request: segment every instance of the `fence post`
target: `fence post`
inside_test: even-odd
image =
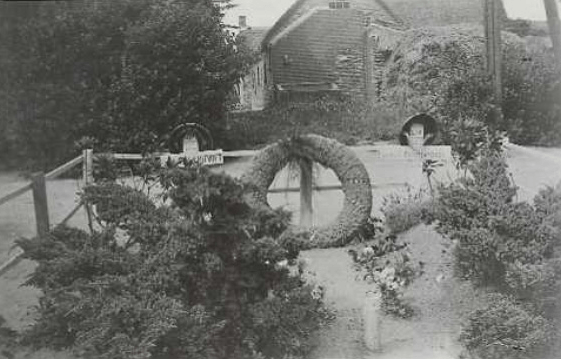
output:
[[[43,172],[39,172],[32,175],[32,189],[36,222],[37,234],[40,238],[46,236],[49,232],[50,228],[49,221],[48,206],[46,188],[45,176]]]
[[[313,223],[312,186],[313,178],[313,162],[308,159],[302,159],[300,162],[300,226],[305,227],[311,227]]]
[[[93,183],[93,150],[91,149],[87,149],[83,150],[83,175],[84,185],[88,185]]]
[[[93,149],[84,149],[83,152],[83,178],[84,186],[88,185],[93,184],[94,180],[93,175]],[[92,209],[90,203],[85,203],[84,206],[87,215],[88,225],[91,233],[94,232],[93,228]]]

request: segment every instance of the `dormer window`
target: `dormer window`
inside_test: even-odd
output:
[[[329,2],[329,8],[332,9],[346,9],[350,8],[350,2],[348,1],[333,1]]]

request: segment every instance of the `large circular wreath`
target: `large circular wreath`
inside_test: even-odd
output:
[[[359,228],[366,223],[370,216],[372,205],[371,181],[364,165],[350,149],[335,140],[316,135],[304,135],[275,143],[262,150],[254,159],[248,171],[243,175],[242,179],[253,185],[254,189],[249,199],[255,204],[268,206],[267,197],[267,192],[277,173],[285,167],[289,162],[302,159],[311,160],[333,170],[341,183],[345,197],[342,211],[334,221],[326,226],[315,228],[312,232],[309,245],[313,247],[324,247],[341,246],[347,244]]]

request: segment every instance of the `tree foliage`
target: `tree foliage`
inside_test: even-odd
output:
[[[298,357],[307,353],[312,346],[313,334],[325,318],[321,294],[303,280],[301,272],[287,265],[298,256],[286,234],[290,216],[283,211],[251,207],[246,201],[246,185],[225,175],[211,173],[203,168],[165,170],[159,178],[166,204],[158,206],[142,192],[107,181],[85,190],[85,200],[95,206],[101,230],[91,234],[72,228],[58,227],[48,237],[20,241],[26,257],[38,261],[39,265],[27,283],[43,290],[36,323],[26,334],[27,341],[36,345],[73,349],[83,356],[101,358],[268,358]]]
[[[221,11],[208,0],[120,0],[116,1],[87,1],[57,2],[43,8],[35,16],[26,18],[12,27],[9,60],[7,70],[13,73],[5,85],[14,104],[0,122],[4,124],[15,118],[11,123],[18,149],[24,156],[33,158],[34,162],[43,164],[71,157],[75,141],[87,135],[100,149],[143,152],[152,150],[159,145],[162,137],[176,125],[183,122],[198,122],[207,125],[216,132],[221,126],[229,91],[247,67],[249,56],[236,42],[223,24]]]
[[[430,113],[439,120],[443,143],[451,144],[455,142],[453,131],[459,127],[472,126],[474,121],[491,127],[491,132],[496,130],[507,131],[512,141],[520,144],[553,145],[561,143],[561,108],[558,103],[561,79],[555,68],[553,55],[544,44],[529,46],[524,40],[509,32],[503,32],[502,53],[503,57],[502,76],[503,97],[502,102],[503,118],[499,122],[493,118],[495,100],[490,79],[485,70],[485,38],[479,29],[467,26],[413,30],[405,34],[400,44],[393,53],[387,71],[387,86],[386,97],[395,107],[409,116],[416,113]]]

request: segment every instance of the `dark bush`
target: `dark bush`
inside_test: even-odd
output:
[[[549,224],[555,229],[557,238],[556,244],[557,246],[561,245],[561,182],[554,187],[548,186],[538,192],[534,199],[534,205],[538,214]]]
[[[516,301],[510,297],[501,295],[493,295],[489,305],[470,314],[468,320],[461,333],[460,340],[465,346],[467,350],[475,354],[482,359],[521,359],[541,357],[544,351],[552,338],[552,327],[546,319],[533,313],[532,309]]]
[[[536,358],[537,353],[549,348],[558,338],[552,323],[558,323],[561,265],[558,247],[558,230],[556,220],[559,215],[560,196],[555,188],[549,187],[541,191],[534,199],[534,205],[524,202],[515,202],[516,189],[509,177],[505,160],[495,151],[485,150],[468,165],[470,173],[450,185],[441,186],[435,212],[438,231],[454,240],[455,265],[460,275],[480,285],[490,285],[497,293],[491,300],[491,304],[472,313],[463,329],[461,339],[467,349],[482,358]]]
[[[335,139],[347,145],[355,145],[360,142],[370,142],[380,140],[395,140],[401,130],[400,126],[404,120],[391,106],[384,102],[367,105],[362,101],[345,97],[335,99],[331,98],[320,98],[309,103],[275,104],[261,111],[233,113],[228,114],[227,124],[228,136],[222,140],[221,146],[226,149],[243,149],[261,147],[267,144],[296,135],[312,133]]]
[[[76,150],[75,144],[85,137],[95,140],[97,150],[123,152],[149,152],[159,148],[164,135],[182,122],[195,122],[207,125],[216,136],[222,135],[229,92],[242,75],[253,57],[240,46],[236,51],[236,41],[224,27],[220,10],[208,0],[181,1],[120,0],[90,2],[86,1],[54,2],[48,6],[37,6],[39,10],[34,17],[24,17],[10,24],[10,39],[0,38],[1,44],[6,44],[8,51],[0,54],[0,63],[6,73],[5,81],[0,81],[0,97],[4,108],[0,115],[0,128],[8,139],[0,145],[34,166],[49,168],[72,157]]]
[[[72,349],[80,355],[99,358],[269,358],[302,357],[313,347],[313,335],[326,318],[321,294],[283,263],[298,255],[298,249],[284,246],[291,241],[281,239],[289,224],[289,215],[283,211],[249,207],[245,200],[246,185],[225,175],[211,173],[203,168],[164,170],[159,176],[167,205],[156,206],[143,192],[108,182],[85,189],[84,200],[94,205],[101,230],[90,234],[77,229],[57,227],[47,237],[19,241],[26,257],[39,263],[27,283],[41,289],[43,293],[37,309],[37,321],[26,333],[24,342],[39,346]]]
[[[535,46],[527,46],[524,40],[509,32],[503,32],[502,103],[503,119],[494,119],[494,100],[490,80],[485,71],[485,39],[480,29],[468,25],[462,26],[422,29],[408,32],[393,53],[388,69],[387,88],[385,95],[388,101],[401,111],[411,115],[420,112],[429,113],[439,120],[443,143],[453,144],[450,131],[456,121],[475,120],[480,121],[494,130],[506,131],[513,142],[526,145],[557,145],[561,143],[561,110],[558,99],[561,91],[559,74],[555,69],[555,61],[552,53],[543,42]]]

